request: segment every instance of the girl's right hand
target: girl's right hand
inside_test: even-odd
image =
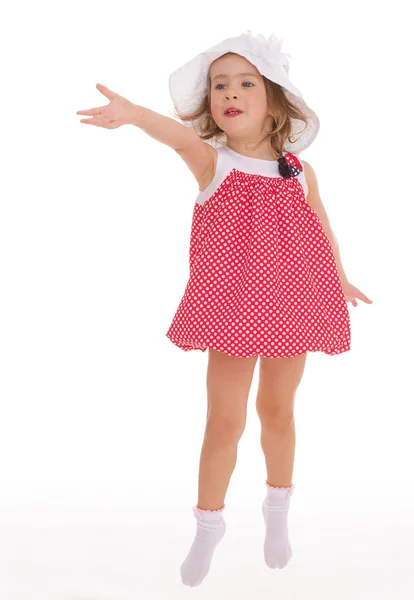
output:
[[[114,129],[124,124],[134,124],[137,120],[137,111],[139,107],[101,84],[97,83],[96,88],[111,101],[108,105],[90,109],[77,111],[77,114],[91,116],[94,118],[88,119],[81,119],[81,123],[89,124],[110,129]]]

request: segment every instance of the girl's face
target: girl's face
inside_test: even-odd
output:
[[[265,134],[266,123],[270,118],[270,127],[272,119],[269,115],[267,98],[263,79],[258,69],[245,58],[236,54],[229,54],[213,61],[210,68],[211,96],[211,113],[216,123],[229,137],[239,141],[245,141],[259,139]],[[229,117],[224,114],[227,109],[232,106],[244,111],[236,117]]]

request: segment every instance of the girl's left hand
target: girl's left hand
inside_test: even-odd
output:
[[[351,302],[353,306],[357,306],[356,298],[365,302],[366,303],[372,303],[373,301],[369,299],[357,288],[347,281],[341,282],[345,297],[347,302]]]

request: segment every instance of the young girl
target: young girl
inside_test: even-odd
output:
[[[192,509],[197,521],[196,536],[180,570],[183,583],[192,587],[200,584],[208,573],[215,548],[227,530],[223,515],[228,484],[236,464],[238,443],[245,427],[246,406],[257,359],[260,355],[260,375],[256,406],[261,423],[261,442],[267,469],[266,494],[262,507],[265,526],[264,557],[269,568],[285,568],[292,555],[288,532],[288,506],[294,487],[292,480],[295,447],[294,398],[304,370],[307,353],[320,351],[332,356],[350,350],[350,321],[347,302],[357,307],[356,299],[373,303],[347,280],[340,258],[338,246],[319,195],[316,175],[310,164],[298,158],[298,154],[311,144],[319,131],[319,120],[288,77],[289,64],[281,49],[281,41],[249,33],[230,38],[194,58],[170,76],[169,86],[178,121],[132,103],[98,83],[97,87],[110,101],[109,105],[76,113],[93,117],[80,122],[113,129],[127,123],[136,125],[152,137],[172,148],[182,157],[198,182],[199,192],[194,204],[190,245],[190,275],[185,291],[166,336],[182,350],[208,350],[207,385],[207,420],[200,460],[198,502]]]

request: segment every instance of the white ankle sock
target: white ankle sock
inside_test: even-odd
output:
[[[262,510],[265,522],[266,532],[264,547],[264,555],[267,566],[272,569],[277,568],[281,569],[287,565],[292,555],[292,549],[289,541],[288,526],[288,514],[290,498],[294,490],[295,485],[285,488],[271,487],[266,480],[267,494],[262,506]]]
[[[222,512],[226,505],[221,509],[213,511],[199,509],[196,504],[193,508],[194,515],[197,519],[197,529],[195,537],[189,553],[180,568],[182,581],[186,586],[195,587],[201,583],[209,571],[215,548],[224,536],[226,530],[226,526]]]

